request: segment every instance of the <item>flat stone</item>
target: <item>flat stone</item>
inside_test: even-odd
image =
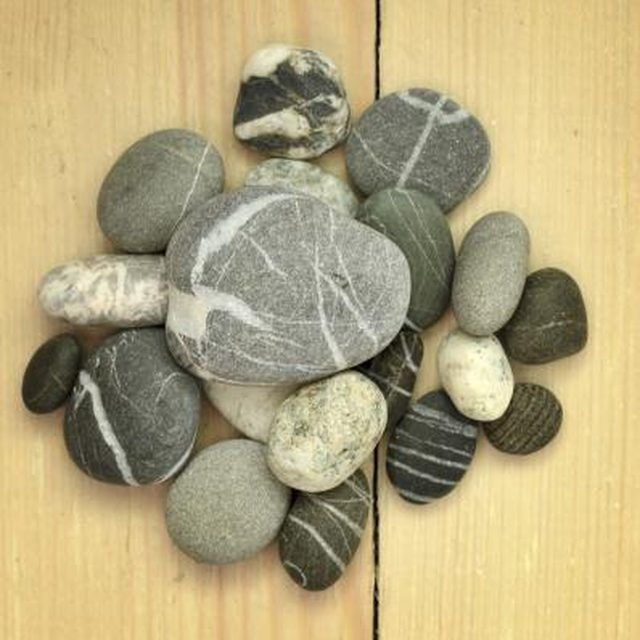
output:
[[[224,169],[221,157],[214,145],[192,130],[172,129],[155,132],[137,141],[120,156],[104,180],[98,198],[98,221],[102,230],[115,246],[125,251],[135,253],[155,253],[165,249],[176,226],[186,213],[222,191],[224,184]]]
[[[204,382],[204,389],[207,397],[229,423],[248,437],[261,442],[267,442],[270,429],[276,413],[283,401],[297,389],[299,385],[267,386],[233,385],[212,380]]]
[[[415,331],[420,331],[436,322],[445,312],[449,304],[455,264],[455,251],[449,225],[439,208],[431,198],[418,191],[395,188],[390,188],[376,193],[368,198],[361,208],[358,217],[360,221],[382,233],[399,246],[407,258],[410,267],[412,288],[406,325]]]
[[[29,411],[39,414],[51,412],[64,404],[70,394],[76,379],[80,365],[82,350],[79,342],[72,334],[63,333],[48,340],[39,347],[31,358],[24,373],[22,385],[22,397],[24,405]]]
[[[572,355],[583,349],[587,342],[588,332],[587,316],[584,302],[579,286],[571,276],[562,270],[554,268],[544,268],[527,276],[525,287],[519,304],[513,316],[501,332],[500,337],[509,356],[515,360],[528,364],[541,364]]]
[[[353,475],[335,488],[328,491],[314,494],[300,493],[296,497],[279,534],[279,548],[282,565],[294,582],[306,590],[317,591],[328,588],[342,576],[358,549],[366,522],[371,502],[371,495],[366,475],[358,469]]]
[[[387,409],[384,397],[376,385],[357,371],[347,371],[305,386],[287,398],[278,410],[270,431],[268,445],[268,464],[278,478],[287,485],[303,491],[318,492],[336,487],[352,474],[373,451],[385,428],[387,419]]]
[[[357,199],[347,184],[343,181],[315,165],[303,161],[273,158],[260,163],[250,171],[245,180],[245,186],[278,186],[297,190],[320,199],[336,211],[352,218],[356,216],[359,204]]]
[[[185,464],[195,443],[200,411],[199,388],[195,380],[176,365],[167,349],[163,330],[158,327],[120,332],[106,339],[89,357],[79,374],[65,417],[64,432],[67,449],[73,461],[87,475],[101,481],[118,484],[141,485],[162,482],[177,473]]]
[[[387,402],[388,415],[387,427],[393,428],[404,415],[410,403],[416,379],[423,356],[423,344],[420,335],[410,330],[402,330],[387,348],[370,361],[367,367],[359,370],[374,382],[381,390]]]
[[[490,422],[483,423],[483,429],[490,443],[499,450],[506,453],[525,455],[537,451],[549,443],[557,434],[561,426],[563,414],[561,404],[553,393],[543,386],[531,383],[516,383],[513,397],[505,414],[497,420]]]
[[[409,267],[403,254],[392,242],[368,227],[339,214],[316,198],[272,187],[248,187],[216,197],[190,215],[174,234],[167,253],[170,286],[167,334],[172,353],[183,366],[202,378],[250,385],[299,383],[319,378],[359,364],[381,351],[398,333],[406,315],[410,291]]]
[[[167,313],[168,296],[164,257],[156,256],[99,255],[82,260],[72,261],[51,270],[43,277],[38,290],[39,301],[45,312],[51,316],[63,319],[75,325],[107,325],[119,327],[149,326],[163,324]]]
[[[266,463],[266,447],[262,444],[248,440],[235,439],[223,441],[208,447],[198,454],[173,484],[168,494],[166,508],[166,523],[169,534],[175,544],[185,553],[197,561],[212,564],[226,564],[246,559],[264,548],[275,539],[288,512],[291,492],[273,476]]]
[[[463,415],[474,420],[485,421],[495,420],[503,415],[509,405],[513,392],[514,380],[510,365],[501,345],[495,336],[479,337],[469,335],[459,330],[454,330],[441,341],[437,358],[438,371],[442,385],[455,406]]]
[[[484,216],[473,225],[464,238],[458,257],[453,284],[452,303],[454,313],[461,329],[470,334],[484,336],[493,334],[505,325],[514,312],[522,294],[526,278],[529,252],[529,234],[522,220],[514,214],[506,212],[496,212]]]
[[[365,111],[348,138],[346,152],[347,167],[352,180],[367,195],[389,187],[417,189],[432,197],[444,212],[448,212],[478,187],[487,175],[490,164],[490,144],[485,131],[477,119],[457,103],[443,94],[429,89],[415,88],[390,94],[377,101]]]
[[[251,146],[270,155],[300,159],[317,157],[343,140],[349,131],[350,110],[345,91],[337,69],[332,61],[320,52],[284,44],[270,44],[256,51],[247,62],[243,70],[242,81],[236,103],[233,122],[235,135]]]
[[[457,485],[465,474],[472,461],[476,449],[478,429],[476,424],[458,412],[444,391],[433,391],[419,399],[393,431],[388,443],[386,463],[387,473],[391,482],[401,497],[410,502],[418,504],[430,503],[449,494]]]

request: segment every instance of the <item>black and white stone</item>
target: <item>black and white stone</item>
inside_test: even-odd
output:
[[[358,549],[364,530],[371,502],[371,494],[367,479],[362,470],[358,470],[335,489],[316,494],[300,493],[296,497],[279,534],[279,549],[281,562],[291,579],[306,590],[317,591],[328,588],[342,576]]]
[[[458,412],[444,391],[433,391],[419,399],[393,431],[388,443],[386,467],[390,481],[401,497],[410,502],[420,504],[432,502],[450,493],[462,479],[472,461],[476,449],[478,428],[476,424]]]
[[[414,88],[387,95],[370,106],[364,113],[348,138],[346,153],[348,171],[355,184],[366,194],[371,194],[388,187],[400,187],[420,190],[431,196],[444,212],[448,212],[478,187],[487,175],[490,164],[490,144],[485,130],[476,118],[452,99],[434,90],[419,88]]]
[[[101,481],[135,486],[161,482],[176,474],[185,464],[195,443],[200,411],[200,397],[198,383],[175,364],[167,349],[163,329],[147,328],[120,332],[104,341],[90,356],[81,370],[66,412],[64,430],[66,446],[73,461],[87,475]]]
[[[244,67],[241,84],[235,107],[233,124],[236,137],[253,147],[270,155],[298,159],[317,157],[342,141],[349,131],[350,111],[342,81],[335,65],[328,57],[320,52],[284,44],[271,44],[260,49],[253,54]]]
[[[74,325],[106,325],[120,327],[151,326],[163,324],[167,313],[168,296],[164,257],[160,256],[97,255],[83,260],[72,261],[50,270],[41,281],[38,291],[39,301],[45,312],[51,316],[63,319]]]
[[[169,285],[168,344],[177,361],[199,377],[241,384],[290,384],[319,378],[364,362],[383,349],[401,329],[409,302],[410,278],[407,261],[399,248],[381,234],[338,213],[314,197],[273,187],[248,187],[218,196],[190,214],[173,236],[167,254]]]
[[[120,250],[136,253],[154,253],[164,250],[176,226],[186,213],[222,191],[224,183],[224,169],[221,157],[213,144],[192,130],[172,129],[155,132],[137,141],[120,156],[104,180],[99,194],[97,210],[99,223],[104,233]]]

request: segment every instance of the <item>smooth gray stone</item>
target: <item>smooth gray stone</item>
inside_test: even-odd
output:
[[[225,564],[245,559],[261,550],[275,539],[288,512],[291,494],[290,490],[275,478],[267,466],[265,456],[265,446],[253,441],[236,439],[223,441],[208,447],[199,453],[172,485],[167,498],[166,511],[166,523],[170,537],[179,548],[198,562]]]
[[[73,461],[87,475],[101,481],[118,484],[139,485],[162,482],[176,473],[184,466],[195,442],[200,412],[200,394],[197,382],[175,364],[167,349],[163,330],[159,327],[119,332],[106,340],[89,357],[80,373],[66,412],[64,430],[66,446]]]
[[[453,100],[436,91],[420,88],[414,88],[387,95],[369,107],[354,127],[347,141],[346,157],[349,174],[360,190],[369,195],[388,187],[403,187],[420,190],[431,196],[444,212],[448,212],[478,187],[487,175],[490,164],[490,144],[485,131],[477,119]]]
[[[350,119],[350,110],[345,91],[337,69],[332,61],[320,52],[284,44],[270,44],[256,51],[245,65],[234,113],[234,132],[237,137],[251,146],[270,155],[300,159],[317,157],[343,140],[349,131]]]
[[[214,145],[195,132],[181,129],[173,129],[155,132],[139,140],[125,151],[117,160],[104,180],[99,194],[97,210],[99,223],[104,233],[120,250],[136,253],[152,253],[164,250],[177,224],[186,213],[222,191],[224,184],[224,169],[221,157]]]
[[[291,579],[306,590],[317,591],[328,588],[340,578],[357,551],[363,534],[371,501],[371,495],[367,478],[361,470],[357,471],[337,487],[328,491],[314,494],[300,493],[296,497],[279,535],[279,549],[281,562]]]
[[[358,219],[362,222],[382,233],[399,246],[406,256],[410,266],[412,287],[410,304],[407,315],[406,325],[415,331],[421,331],[436,322],[448,308],[455,265],[455,251],[449,226],[440,209],[430,197],[418,191],[395,188],[389,188],[370,196],[360,208]]]
[[[319,378],[363,362],[382,350],[397,334],[405,318],[410,295],[410,278],[407,260],[396,245],[368,227],[339,214],[316,198],[272,187],[248,187],[216,197],[191,214],[174,234],[167,253],[170,288],[167,333],[170,350],[181,364],[199,377],[249,385],[297,383]]]
[[[517,215],[506,212],[495,212],[482,217],[471,227],[465,236],[460,249],[453,282],[452,303],[454,313],[461,329],[473,335],[485,336],[493,334],[505,325],[514,312],[522,294],[526,278],[530,243],[527,228]]]

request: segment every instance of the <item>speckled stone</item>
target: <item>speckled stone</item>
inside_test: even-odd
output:
[[[485,421],[495,420],[504,414],[512,397],[514,382],[512,371],[507,358],[499,341],[494,336],[480,337],[472,336],[456,329],[448,334],[441,342],[437,358],[438,371],[442,385],[457,409],[464,415],[474,420]]]
[[[290,490],[275,478],[266,464],[264,445],[253,441],[236,439],[220,442],[208,447],[198,454],[173,484],[168,494],[166,508],[166,522],[169,534],[175,544],[185,553],[197,561],[212,564],[226,564],[246,559],[268,545],[276,538],[290,506]]]
[[[24,405],[29,411],[39,414],[51,412],[64,404],[72,390],[79,370],[82,353],[81,347],[77,339],[72,334],[64,333],[49,339],[38,348],[31,358],[24,373],[22,385],[22,397]]]
[[[186,213],[223,190],[224,182],[224,168],[220,155],[212,143],[193,131],[176,129],[155,132],[137,141],[120,156],[106,177],[99,193],[97,211],[99,224],[106,236],[120,249],[134,253],[152,253],[164,250],[176,226]]]
[[[315,494],[301,493],[296,497],[279,535],[280,558],[284,568],[293,581],[306,590],[317,591],[328,588],[342,576],[358,549],[366,522],[371,500],[369,484],[362,470],[358,470],[335,489]]]
[[[268,447],[268,464],[280,480],[291,487],[307,492],[320,492],[336,487],[353,473],[374,449],[384,430],[387,419],[387,409],[384,397],[376,385],[358,372],[347,371],[303,387],[284,401],[276,414],[269,436]]]
[[[434,501],[450,493],[462,479],[472,461],[476,448],[478,433],[478,426],[458,412],[444,391],[433,391],[419,399],[393,431],[388,443],[386,465],[389,479],[401,497],[412,503],[423,504]]]
[[[167,313],[168,296],[164,257],[159,256],[100,255],[67,263],[49,271],[41,281],[38,291],[39,301],[45,312],[54,317],[63,319],[75,325],[107,325],[119,327],[149,326],[163,324]]]
[[[347,143],[346,155],[348,171],[355,184],[367,195],[389,187],[417,189],[430,195],[444,212],[448,212],[480,185],[488,172],[490,164],[490,143],[480,122],[471,114],[447,96],[429,89],[415,88],[390,94],[377,101],[367,109],[353,129]]]
[[[270,429],[276,413],[283,401],[297,389],[299,385],[267,386],[233,385],[211,380],[204,383],[204,389],[207,397],[229,423],[247,436],[258,441],[267,442]]]
[[[368,227],[339,214],[316,198],[275,187],[245,187],[237,191],[220,195],[189,215],[174,235],[166,253],[170,285],[167,330],[169,345],[178,362],[199,377],[249,385],[302,383],[357,365],[381,351],[398,333],[406,316],[410,290],[410,275],[406,258],[392,242]]]
[[[551,441],[559,431],[562,421],[563,413],[561,404],[553,393],[543,386],[531,383],[516,383],[512,400],[506,412],[502,417],[495,421],[483,423],[483,429],[488,439],[494,447],[505,453],[526,455],[539,450]]]
[[[247,176],[245,182],[246,186],[279,186],[300,191],[321,200],[338,212],[352,218],[356,216],[358,209],[358,200],[346,183],[317,166],[307,162],[295,160],[274,158],[264,161],[252,169]]]
[[[320,52],[284,44],[272,44],[257,50],[245,64],[234,114],[234,131],[236,136],[253,147],[270,155],[300,159],[317,157],[343,140],[348,133],[350,121],[350,111],[343,85],[334,63],[326,56]]]
[[[404,415],[410,403],[417,375],[423,356],[423,344],[420,335],[410,330],[402,330],[389,346],[374,358],[364,367],[360,371],[376,383],[382,392],[387,402],[388,413],[387,426],[394,427]]]
[[[586,309],[579,286],[571,276],[562,270],[554,268],[544,268],[527,276],[525,287],[519,304],[514,314],[501,333],[500,337],[509,356],[515,360],[528,364],[540,364],[556,360],[577,353],[586,345],[588,333]]]
[[[73,461],[87,475],[101,481],[118,484],[141,485],[162,482],[178,472],[185,464],[195,442],[200,412],[199,388],[195,380],[176,365],[167,350],[163,330],[158,327],[120,332],[104,341],[90,356],[81,370],[66,412],[64,430],[66,446]]]
[[[413,331],[420,331],[436,322],[446,310],[449,304],[455,264],[455,252],[451,233],[448,223],[439,208],[431,198],[418,191],[390,187],[369,197],[359,210],[358,219],[386,236],[400,247],[409,262],[412,286],[410,303],[406,323]]]
[[[495,212],[482,217],[468,231],[462,243],[458,257],[453,284],[452,303],[454,313],[461,329],[470,334],[484,336],[490,335],[502,328],[513,314],[521,297],[526,278],[530,243],[527,228],[517,215],[506,212]]]

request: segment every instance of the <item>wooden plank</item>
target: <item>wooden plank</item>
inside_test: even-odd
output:
[[[517,378],[545,383],[559,395],[566,413],[562,434],[549,449],[523,461],[499,455],[483,440],[474,466],[459,488],[442,503],[415,508],[401,502],[381,472],[380,638],[468,640],[493,639],[630,639],[640,637],[640,527],[639,402],[637,393],[640,319],[636,291],[639,276],[640,136],[640,4],[632,0],[517,0],[430,0],[382,1],[381,94],[416,85],[438,88],[457,98],[485,122],[493,145],[493,169],[483,188],[450,216],[457,242],[473,221],[490,210],[510,209],[524,216],[533,237],[531,269],[553,264],[569,271],[580,281],[588,306],[591,334],[587,349],[579,355],[544,367],[516,367]],[[417,391],[421,394],[437,385],[435,354],[440,337],[453,323],[450,316],[425,334],[426,358]]]
[[[272,639],[361,638],[372,636],[372,563],[371,526],[348,577],[326,594],[308,594],[295,587],[280,568],[274,548],[243,564],[218,569],[198,566],[171,547],[163,526],[164,487],[133,490],[101,485],[86,478],[67,461],[60,432],[61,412],[45,417],[30,417],[19,403],[19,387],[23,368],[34,347],[63,326],[45,318],[35,302],[35,290],[42,273],[62,261],[108,249],[95,221],[95,201],[100,182],[117,155],[139,136],[158,128],[181,126],[197,129],[214,140],[226,160],[229,187],[240,184],[247,168],[259,158],[233,140],[231,118],[243,59],[258,46],[275,40],[317,47],[331,55],[342,70],[353,107],[360,112],[374,96],[374,3],[370,0],[354,0],[346,13],[340,0],[226,0],[169,2],[165,0],[5,0],[0,7],[0,109],[2,116],[0,190],[3,223],[0,238],[0,293],[5,304],[0,319],[0,359],[3,381],[0,387],[0,637],[12,640],[146,638]],[[210,410],[205,416],[204,442],[232,433]],[[341,154],[331,153],[321,163],[342,174]]]

